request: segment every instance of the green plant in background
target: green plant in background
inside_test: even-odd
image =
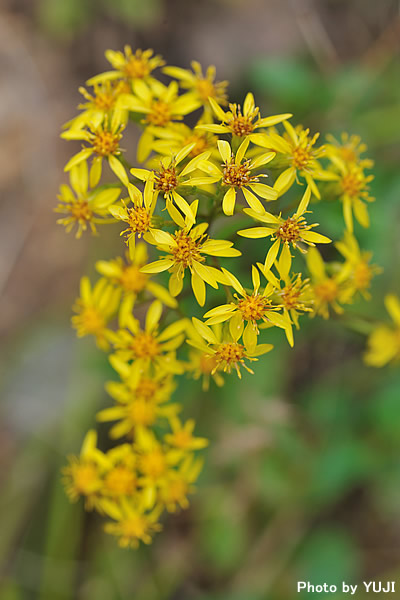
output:
[[[353,231],[359,225],[368,229],[372,160],[364,158],[366,147],[358,136],[327,137],[327,143],[318,146],[319,134],[311,135],[309,129],[291,124],[289,112],[263,118],[252,94],[247,93],[242,107],[227,102],[226,82],[215,82],[215,68],[209,67],[204,75],[199,63],[192,63],[192,71],[170,66],[162,70],[174,79],[166,86],[154,76],[154,70],[165,63],[150,50],[133,52],[127,45],[123,52],[106,51],[113,69],[90,79],[91,93],[81,90],[86,100],[82,113],[67,123],[63,138],[87,143],[64,167],[70,176],[70,186],[62,185],[57,211],[67,215],[58,220],[70,231],[76,224],[77,236],[102,224],[123,222],[128,254],[96,264],[101,277],[94,286],[84,277],[72,322],[79,336],[93,335],[99,347],[109,353],[111,364],[121,379],[107,384],[107,390],[117,404],[98,413],[99,421],[116,421],[109,434],[114,440],[127,439],[106,452],[99,450],[94,430],[86,435],[79,458],[73,456],[63,473],[68,494],[73,501],[83,495],[87,510],[95,510],[111,519],[104,530],[117,536],[121,545],[137,547],[139,541],[150,543],[153,533],[160,530],[160,514],[186,507],[203,462],[194,455],[208,444],[205,438],[193,436],[194,420],[180,421],[181,402],[170,402],[177,376],[202,377],[207,390],[211,377],[222,387],[225,373],[255,372],[249,366],[273,348],[272,337],[280,344],[279,333],[284,333],[290,346],[294,345],[293,326],[298,330],[305,314],[346,319],[346,311],[360,296],[368,300],[372,277],[381,270],[371,262],[372,254],[361,249]],[[398,333],[351,314],[347,324],[362,322],[365,331],[371,330],[369,362],[378,365],[399,357]],[[364,469],[358,450],[350,444],[346,457],[354,453],[354,469],[342,470],[339,451],[319,459],[334,462],[329,471],[338,470],[339,485]],[[310,213],[316,211],[321,217],[323,231],[331,234],[328,216],[342,205],[344,232],[336,243],[316,230]],[[305,471],[320,468],[301,441],[284,437],[276,445],[289,453],[284,460],[303,452]],[[135,158],[148,168],[132,168],[130,154],[121,145],[132,122],[142,128]],[[386,302],[398,327],[399,302],[391,295]],[[105,163],[116,178],[112,183],[103,183]],[[319,488],[307,493],[325,495],[322,477]],[[157,250],[156,260],[148,262],[154,246]],[[161,273],[170,273],[166,288]],[[322,244],[328,249],[321,253],[315,245]],[[211,289],[206,300],[206,283]]]

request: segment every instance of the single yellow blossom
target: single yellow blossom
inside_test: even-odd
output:
[[[223,212],[228,216],[233,215],[238,191],[241,190],[248,205],[256,212],[262,213],[265,209],[257,196],[269,201],[277,199],[278,193],[272,187],[258,182],[260,177],[267,177],[267,174],[256,175],[251,172],[268,163],[275,157],[275,152],[269,152],[261,155],[251,160],[245,157],[249,144],[249,140],[245,138],[234,155],[231,146],[227,141],[218,140],[218,148],[223,161],[222,168],[209,161],[203,161],[197,166],[208,175],[188,180],[194,186],[220,182],[222,188],[228,188],[224,195],[222,203]]]
[[[170,422],[172,433],[164,435],[164,439],[170,446],[179,450],[188,451],[193,451],[204,448],[208,445],[209,441],[205,438],[199,437],[194,437],[192,435],[195,425],[195,421],[192,419],[187,420],[183,425],[177,416],[170,417]]]
[[[170,470],[165,478],[163,478],[158,494],[160,503],[165,506],[168,512],[172,513],[176,512],[178,508],[185,509],[189,508],[189,502],[187,496],[195,492],[195,488],[192,484],[196,481],[203,466],[203,461],[199,458],[194,459],[193,455],[188,455],[177,470]]]
[[[282,256],[281,260],[285,260],[285,270],[290,271],[291,265],[291,260],[290,245],[295,248],[299,249],[301,252],[305,252],[307,246],[313,246],[317,243],[329,243],[332,241],[327,237],[311,230],[319,224],[308,225],[303,215],[307,212],[307,208],[311,197],[311,189],[308,185],[296,212],[291,217],[284,219],[279,215],[277,216],[264,211],[264,214],[260,214],[250,209],[244,209],[244,212],[265,225],[237,231],[238,235],[252,239],[256,239],[268,237],[275,241],[268,251],[265,260],[265,268],[268,269],[272,266],[278,254],[281,245],[282,243]]]
[[[181,87],[185,89],[189,90],[197,96],[201,104],[204,106],[205,110],[209,109],[208,101],[210,98],[219,105],[227,105],[227,98],[226,89],[228,85],[227,81],[219,82],[215,81],[216,74],[216,70],[215,66],[211,65],[207,68],[204,76],[201,64],[196,61],[191,62],[192,71],[172,66],[163,67],[163,72],[179,81]]]
[[[319,314],[325,319],[329,318],[329,308],[331,307],[336,313],[341,314],[343,311],[341,304],[349,301],[348,292],[346,288],[350,270],[348,265],[342,265],[338,271],[328,274],[326,266],[319,252],[316,248],[311,248],[306,256],[307,265],[311,278],[312,289],[314,296],[314,306],[315,314]]]
[[[68,215],[57,220],[58,224],[64,225],[68,234],[75,227],[77,227],[76,238],[80,238],[83,232],[90,228],[93,234],[97,233],[96,225],[101,224],[106,224],[114,221],[110,218],[109,209],[119,198],[121,191],[119,187],[110,187],[106,189],[89,190],[89,184],[88,169],[86,161],[79,162],[79,164],[72,168],[69,174],[70,180],[70,186],[63,184],[60,187],[60,193],[58,196],[59,203],[54,210],[59,213]]]
[[[334,156],[338,156],[343,162],[356,164],[363,168],[371,169],[374,163],[371,159],[361,157],[361,155],[365,153],[367,149],[367,145],[363,143],[360,136],[356,135],[350,135],[344,131],[338,140],[332,135],[328,134],[326,138],[329,143],[325,145],[326,151],[326,155],[329,157]]]
[[[167,253],[158,260],[141,268],[142,273],[158,273],[168,270],[171,275],[169,281],[169,290],[172,296],[177,296],[181,293],[186,269],[190,271],[193,292],[200,306],[204,306],[206,295],[205,283],[217,289],[219,283],[225,283],[225,278],[219,269],[205,264],[206,256],[223,257],[236,257],[242,255],[239,251],[233,248],[233,243],[228,241],[210,239],[206,233],[209,223],[203,223],[194,227],[190,226],[178,230],[173,234],[160,230],[153,229],[150,236],[146,236],[146,241],[157,246],[158,249]]]
[[[117,537],[119,546],[123,548],[138,548],[140,542],[151,544],[153,533],[161,531],[162,527],[158,520],[163,506],[155,506],[150,512],[147,508],[147,499],[145,493],[140,493],[131,498],[122,498],[118,503],[109,501],[103,504],[105,513],[115,521],[107,523],[104,527],[105,532]]]
[[[374,179],[373,175],[366,175],[363,168],[359,165],[352,163],[346,163],[337,157],[331,156],[331,160],[339,173],[338,189],[338,193],[343,205],[343,214],[346,227],[351,234],[354,228],[353,221],[353,215],[361,226],[365,228],[369,227],[370,221],[367,207],[365,203],[369,203],[375,200],[369,193],[369,183]]]
[[[124,79],[130,82],[138,80],[144,80],[150,82],[155,80],[150,76],[153,70],[165,64],[165,62],[160,55],[155,55],[152,49],[143,50],[137,49],[134,54],[130,46],[125,44],[124,52],[119,51],[107,50],[105,53],[106,58],[115,70],[106,72],[93,77],[87,81],[87,85],[94,85],[104,81],[116,79]]]
[[[73,309],[77,314],[71,318],[72,325],[77,331],[78,338],[88,335],[93,335],[96,339],[98,347],[106,351],[108,350],[109,346],[107,339],[108,330],[106,326],[116,313],[119,307],[120,291],[108,283],[106,279],[102,278],[98,280],[94,287],[92,288],[88,277],[82,277],[80,284],[80,296],[74,304]]]
[[[371,297],[369,290],[372,278],[377,274],[381,273],[382,269],[376,265],[370,263],[372,257],[372,253],[361,250],[357,241],[353,234],[346,230],[343,240],[335,243],[335,245],[338,250],[346,260],[350,267],[350,271],[348,281],[350,296],[351,299],[358,291],[368,301]]]
[[[222,376],[219,372],[214,372],[216,365],[214,357],[196,348],[192,348],[189,352],[189,361],[186,365],[186,370],[195,380],[202,379],[202,391],[209,391],[210,381],[211,377],[219,388],[224,384],[224,380]]]
[[[229,104],[229,111],[224,111],[212,97],[209,100],[214,113],[221,123],[219,124],[204,124],[198,125],[198,128],[214,133],[221,134],[229,133],[240,138],[247,137],[252,141],[252,135],[255,130],[259,128],[271,127],[291,117],[293,114],[288,113],[261,118],[259,108],[255,106],[255,101],[252,93],[248,93],[244,101],[243,108],[243,113],[240,105],[234,104]]]
[[[382,323],[376,326],[368,338],[367,343],[368,347],[364,355],[364,359],[367,365],[377,367],[382,367],[391,363],[398,363],[400,360],[400,301],[398,297],[393,294],[388,294],[384,300],[386,309],[394,324],[389,325]]]

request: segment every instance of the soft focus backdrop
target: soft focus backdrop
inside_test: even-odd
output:
[[[198,433],[211,438],[204,471],[190,510],[166,520],[164,533],[156,537],[153,545],[135,552],[118,549],[113,539],[103,534],[97,518],[68,503],[59,480],[66,453],[78,452],[84,432],[93,425],[95,411],[108,404],[102,386],[112,371],[91,340],[76,341],[69,323],[71,305],[77,293],[79,277],[97,258],[112,257],[115,240],[105,236],[106,242],[86,236],[78,242],[57,225],[53,210],[59,183],[65,180],[61,167],[72,152],[70,144],[59,139],[60,125],[73,116],[80,97],[77,88],[90,76],[106,69],[105,49],[151,47],[173,65],[188,67],[192,58],[217,67],[218,79],[230,79],[230,99],[240,103],[250,88],[265,115],[293,111],[296,121],[322,133],[347,131],[362,135],[376,164],[370,229],[362,232],[363,246],[374,251],[374,259],[385,271],[375,279],[372,302],[355,305],[353,311],[384,319],[383,297],[388,291],[399,292],[400,161],[400,9],[398,0],[201,0],[3,0],[0,9],[0,310],[1,359],[0,450],[0,600],[287,600],[296,597],[296,580],[333,583],[400,579],[400,371],[390,367],[377,371],[363,366],[364,337],[334,321],[304,320],[293,351],[281,340],[253,376],[247,375],[240,384],[231,376],[222,390],[204,395],[192,381],[182,384],[177,394],[198,421]]]

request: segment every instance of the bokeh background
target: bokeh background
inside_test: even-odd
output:
[[[89,76],[106,69],[105,48],[121,49],[126,43],[161,53],[170,64],[187,67],[192,59],[216,65],[219,79],[230,79],[230,99],[240,102],[249,88],[266,114],[293,112],[297,121],[322,133],[347,131],[362,135],[376,164],[370,229],[361,233],[362,244],[374,251],[374,260],[386,269],[374,282],[374,300],[351,307],[353,312],[384,319],[383,297],[389,290],[399,293],[400,219],[400,8],[397,0],[145,0],[3,0],[0,9],[0,360],[0,526],[1,600],[285,600],[297,599],[296,582],[328,583],[400,580],[400,371],[393,368],[374,370],[363,366],[364,335],[335,321],[305,320],[293,351],[281,339],[252,376],[228,378],[223,389],[204,395],[192,382],[183,382],[178,392],[188,414],[197,416],[199,432],[211,439],[204,471],[190,510],[168,519],[151,547],[125,552],[102,533],[99,518],[68,502],[59,481],[66,454],[78,451],[85,431],[94,424],[94,412],[108,403],[102,385],[112,375],[105,358],[90,340],[76,340],[69,323],[71,305],[77,293],[79,277],[96,259],[115,256],[115,237],[75,239],[56,224],[53,209],[64,163],[73,151],[71,145],[58,139],[61,124],[73,116],[80,99],[77,89]],[[342,222],[332,214],[331,232],[340,237]]]

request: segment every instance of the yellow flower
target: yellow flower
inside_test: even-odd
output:
[[[107,50],[104,54],[115,70],[102,73],[88,80],[87,85],[93,85],[107,80],[116,79],[126,79],[131,82],[138,80],[155,81],[150,77],[153,70],[166,64],[160,55],[152,55],[155,53],[150,49],[144,50],[139,49],[133,54],[130,46],[125,44],[124,52],[119,51]]]
[[[77,331],[78,338],[88,335],[94,335],[98,346],[102,349],[107,351],[109,347],[106,335],[110,332],[107,328],[107,324],[112,318],[118,310],[120,297],[120,290],[116,289],[103,278],[97,281],[93,289],[92,288],[88,277],[82,277],[80,284],[80,296],[74,304],[73,309],[77,314],[71,318],[72,325]]]
[[[274,286],[270,283],[262,290],[260,290],[260,278],[259,273],[256,267],[252,265],[252,272],[253,290],[247,291],[233,274],[224,269],[223,270],[227,280],[234,288],[239,295],[235,294],[235,301],[228,304],[221,305],[207,312],[204,316],[206,325],[211,325],[229,321],[229,325],[232,335],[240,337],[243,335],[243,340],[246,348],[251,349],[255,348],[257,344],[257,337],[259,333],[258,322],[266,322],[271,326],[275,326],[286,329],[290,321],[278,312],[281,307],[272,304],[271,297],[274,292]]]
[[[266,278],[273,285],[275,298],[283,308],[283,313],[286,318],[285,323],[285,333],[290,346],[294,347],[294,338],[293,334],[292,323],[299,329],[299,317],[302,312],[313,312],[314,298],[308,278],[303,281],[301,273],[290,273],[290,269],[283,259],[274,262],[279,277],[276,277],[270,268],[266,269],[264,264],[257,263],[259,268]],[[259,328],[263,328],[262,324]]]
[[[168,87],[158,81],[153,82],[151,86],[147,85],[142,81],[137,80],[133,84],[133,94],[124,94],[119,97],[117,104],[117,108],[140,114],[144,114],[145,118],[142,122],[146,127],[138,143],[137,152],[137,158],[138,162],[143,163],[147,158],[151,152],[153,141],[153,137],[148,127],[149,125],[153,126],[164,127],[168,125],[173,121],[182,120],[184,116],[192,112],[198,108],[200,104],[198,100],[194,94],[188,93],[178,96],[178,86],[176,82],[171,82]]]
[[[98,507],[98,501],[100,497],[103,484],[102,477],[103,473],[108,468],[108,463],[103,454],[96,448],[97,440],[97,435],[94,430],[90,430],[87,434],[84,439],[79,457],[73,456],[68,456],[69,465],[62,469],[63,478],[63,482],[68,496],[71,501],[77,501],[82,495],[85,499],[85,506],[88,511]]]
[[[196,481],[203,466],[203,462],[200,458],[194,459],[193,455],[188,455],[177,470],[170,470],[167,475],[162,481],[159,491],[159,501],[166,507],[167,511],[172,513],[176,512],[178,508],[185,509],[189,508],[189,502],[186,496],[195,492],[195,487],[191,484]]]
[[[121,81],[114,82],[106,79],[106,81],[94,84],[92,94],[82,86],[78,90],[84,97],[87,102],[78,106],[83,112],[64,125],[71,130],[76,130],[91,125],[95,128],[99,127],[105,119],[111,118],[112,111],[115,111],[115,104],[120,94],[130,92],[130,88],[128,83]],[[120,111],[116,117],[120,124],[126,125],[128,116],[127,111]]]
[[[136,364],[130,365],[114,356],[111,361],[115,369],[116,365],[121,372],[127,376],[123,382],[108,382],[106,388],[109,394],[117,401],[119,405],[99,411],[96,419],[102,422],[109,421],[120,421],[110,429],[110,437],[116,439],[126,435],[132,438],[137,427],[152,427],[159,418],[171,418],[180,410],[180,405],[176,404],[164,405],[170,398],[175,388],[172,376],[161,371],[152,374],[149,369],[143,371],[138,369]]]
[[[198,125],[198,129],[203,129],[210,132],[221,134],[230,133],[238,137],[248,137],[252,142],[252,134],[256,129],[273,126],[291,117],[293,115],[288,113],[261,118],[259,112],[259,108],[255,106],[254,97],[252,93],[248,93],[244,101],[242,114],[241,106],[236,104],[229,104],[229,111],[225,111],[211,98],[208,99],[216,116],[221,122],[221,124],[204,124]]]
[[[71,158],[63,169],[68,172],[75,166],[93,156],[93,160],[90,172],[90,187],[96,187],[100,180],[102,172],[102,164],[103,158],[107,158],[110,168],[126,186],[128,182],[128,178],[124,169],[120,161],[116,157],[122,153],[119,144],[124,126],[120,124],[115,117],[115,112],[110,125],[106,119],[103,124],[101,124],[95,127],[89,123],[88,129],[83,129],[69,130],[60,135],[62,138],[70,140],[83,140],[89,143],[92,147],[85,147]]]
[[[328,276],[326,266],[319,252],[316,248],[311,248],[307,254],[306,258],[307,266],[311,276],[313,295],[314,293],[314,304],[315,314],[319,314],[325,319],[329,318],[329,307],[332,307],[335,312],[340,314],[344,311],[340,304],[349,301],[346,289],[346,285],[349,275],[349,270],[348,265],[342,265],[338,272],[334,272]]]
[[[137,458],[134,452],[131,444],[122,444],[109,450],[105,456],[109,463],[109,466],[103,477],[103,484],[101,492],[103,498],[120,498],[124,496],[132,496],[136,494],[139,483],[136,468]]]
[[[393,294],[390,294],[385,297],[385,307],[393,322],[393,325],[378,324],[370,335],[367,342],[368,348],[364,356],[364,360],[369,366],[382,367],[390,363],[397,363],[400,359],[400,301],[398,297]]]
[[[237,373],[238,377],[241,378],[240,368],[243,367],[250,373],[255,374],[245,363],[245,360],[254,361],[258,360],[257,357],[268,352],[274,348],[271,344],[260,344],[250,350],[246,348],[244,344],[240,343],[236,331],[234,336],[228,331],[220,329],[214,330],[198,319],[192,317],[195,333],[187,341],[188,344],[200,350],[207,356],[214,359],[215,365],[211,373],[212,375],[219,370],[230,373],[234,369]]]
[[[109,501],[103,504],[104,510],[115,522],[109,522],[104,527],[105,532],[113,535],[119,538],[117,543],[123,548],[130,547],[136,549],[141,541],[146,544],[152,543],[152,537],[155,532],[161,531],[162,527],[158,522],[159,517],[162,510],[162,506],[157,506],[150,511],[147,510],[147,501],[145,493],[137,494],[132,499],[121,498],[119,503]]]
[[[287,191],[293,184],[298,176],[303,177],[314,195],[320,199],[320,193],[314,180],[321,180],[328,181],[337,179],[336,175],[328,171],[324,171],[318,159],[325,154],[325,149],[323,146],[318,148],[315,145],[320,134],[318,133],[311,137],[309,129],[304,129],[300,126],[294,128],[288,121],[284,121],[284,125],[287,133],[285,139],[279,137],[279,143],[277,145],[276,136],[270,135],[266,135],[260,144],[267,148],[276,149],[286,155],[286,159],[289,165],[279,176],[275,182],[274,187],[281,195]]]
[[[198,164],[199,169],[206,172],[206,176],[190,179],[189,183],[194,186],[203,185],[219,182],[223,188],[229,187],[224,195],[222,203],[223,212],[228,216],[233,215],[236,201],[237,191],[241,190],[248,205],[256,212],[262,213],[265,209],[255,194],[268,201],[277,199],[278,194],[274,189],[267,185],[259,183],[259,177],[266,177],[266,174],[258,175],[252,175],[252,171],[270,162],[275,156],[274,151],[263,154],[252,160],[244,158],[249,144],[249,139],[244,139],[234,155],[230,144],[223,140],[217,140],[218,148],[223,161],[222,169],[209,161],[203,161]]]
[[[119,187],[114,187],[101,190],[89,190],[88,171],[86,160],[71,169],[69,176],[71,187],[65,184],[60,185],[60,193],[58,197],[60,202],[55,209],[56,212],[68,215],[59,219],[58,218],[57,223],[65,226],[68,234],[77,225],[76,238],[80,238],[83,232],[90,228],[92,233],[96,233],[96,224],[104,224],[112,222],[109,215],[109,207],[116,202],[120,195],[121,191]]]
[[[204,264],[206,259],[204,255],[219,257],[233,257],[240,256],[240,252],[232,247],[234,243],[227,241],[210,239],[206,233],[208,226],[207,222],[193,227],[189,226],[184,229],[180,229],[171,234],[165,231],[153,229],[150,236],[146,236],[146,240],[167,254],[156,261],[147,265],[140,270],[144,273],[158,273],[168,270],[171,275],[169,281],[169,290],[172,296],[178,296],[182,290],[185,272],[188,267],[191,274],[191,283],[194,295],[200,306],[204,306],[206,295],[205,283],[217,289],[219,283],[225,283],[225,276],[216,268]]]
[[[131,314],[138,296],[147,291],[155,297],[162,301],[165,305],[171,308],[177,308],[177,302],[168,292],[163,286],[156,282],[150,280],[150,276],[143,273],[139,270],[148,262],[148,256],[146,244],[141,241],[136,247],[132,261],[127,255],[125,262],[121,256],[111,261],[98,261],[96,264],[97,271],[120,289],[123,295],[119,310],[119,323],[123,328],[127,316]]]
[[[161,301],[157,300],[150,305],[145,318],[145,329],[141,328],[138,320],[131,315],[127,320],[125,329],[120,329],[116,332],[108,331],[107,337],[122,360],[135,360],[138,364],[138,368],[146,369],[151,364],[156,368],[167,372],[179,374],[183,372],[183,366],[176,360],[174,352],[184,341],[187,324],[187,319],[181,319],[166,327],[160,334],[158,330],[163,308]]]
[[[237,231],[238,235],[248,238],[255,239],[270,237],[274,241],[273,245],[269,248],[265,261],[265,268],[268,269],[272,266],[278,254],[281,243],[283,247],[280,260],[285,262],[285,270],[289,271],[291,266],[291,260],[290,245],[298,249],[302,252],[306,251],[305,246],[313,246],[317,243],[329,243],[332,241],[327,237],[311,230],[316,224],[308,225],[303,215],[307,212],[307,208],[311,197],[311,188],[308,186],[296,211],[292,216],[286,219],[264,211],[264,214],[259,214],[249,209],[244,209],[244,212],[257,220],[266,224],[266,226],[255,227]]]
[[[195,94],[205,109],[209,109],[208,101],[211,97],[217,104],[227,105],[227,98],[226,89],[228,85],[227,81],[215,82],[216,71],[215,66],[211,65],[207,69],[204,76],[201,65],[196,61],[191,62],[192,71],[172,66],[163,67],[163,72],[179,81],[182,88],[187,89]]]
[[[149,178],[145,185],[144,192],[140,192],[134,185],[128,183],[127,187],[129,195],[129,199],[133,205],[128,207],[123,200],[123,206],[114,206],[110,207],[109,211],[115,220],[121,220],[129,226],[119,234],[122,235],[127,234],[126,242],[129,248],[129,254],[132,261],[135,255],[136,239],[137,235],[140,239],[143,234],[149,231],[151,226],[154,226],[153,215],[156,206],[157,196],[154,192],[154,183],[153,179]]]
[[[207,151],[219,158],[219,154],[217,150],[217,138],[208,132],[192,129],[183,123],[172,123],[165,127],[161,127],[149,126],[149,131],[155,139],[152,146],[152,150],[160,154],[169,156],[178,154],[184,147],[194,144],[188,155],[189,158],[193,158]],[[151,167],[156,159],[151,159]],[[150,166],[150,160],[147,164]]]
[[[369,195],[369,183],[374,179],[373,175],[366,175],[363,168],[359,165],[352,163],[345,163],[337,157],[330,157],[339,172],[338,192],[343,205],[343,213],[346,226],[349,232],[353,233],[353,212],[355,218],[362,227],[368,228],[370,223],[367,207],[365,202],[372,202],[376,199]]]
[[[224,380],[221,374],[214,371],[216,364],[214,357],[198,349],[192,348],[189,353],[189,361],[186,365],[186,370],[195,380],[202,379],[202,391],[209,391],[210,379],[212,377],[218,387],[224,386]]]
[[[383,271],[377,265],[369,264],[372,257],[372,252],[366,252],[361,250],[357,241],[353,234],[346,230],[342,241],[335,243],[335,246],[345,259],[350,267],[349,279],[348,282],[350,299],[355,293],[360,292],[363,297],[368,301],[371,297],[369,290],[373,276]]]
[[[160,162],[160,169],[152,171],[147,169],[132,168],[131,173],[137,178],[147,182],[150,179],[154,179],[154,187],[156,194],[163,193],[166,200],[166,207],[172,219],[181,227],[185,226],[185,219],[193,225],[195,221],[195,217],[187,201],[177,192],[177,188],[183,186],[192,186],[191,180],[185,177],[197,169],[199,164],[210,156],[210,152],[204,152],[193,158],[184,166],[181,164],[194,147],[194,142],[186,146],[179,151],[176,156],[171,155],[167,157],[163,157]],[[184,214],[184,219],[176,207]]]
[[[338,140],[333,136],[329,134],[326,137],[329,143],[325,145],[326,150],[326,154],[328,157],[337,156],[345,163],[353,163],[357,164],[363,168],[371,169],[374,163],[371,159],[363,158],[360,157],[367,149],[366,144],[362,142],[360,136],[356,135],[350,135],[344,131]]]
[[[192,435],[195,425],[195,421],[192,419],[187,420],[183,425],[177,416],[170,417],[170,422],[172,433],[164,435],[164,439],[170,446],[179,450],[188,451],[193,451],[204,448],[209,445],[208,439],[200,437],[196,438]]]

